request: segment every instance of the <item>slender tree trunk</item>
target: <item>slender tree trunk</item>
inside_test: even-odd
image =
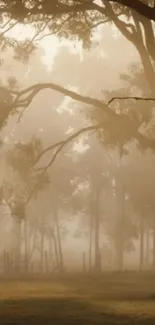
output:
[[[92,210],[91,208],[90,215],[90,231],[89,235],[90,233],[89,240],[89,269],[91,272],[92,266],[92,247],[93,233],[93,217]]]
[[[2,230],[2,227],[1,223],[2,219],[2,216],[0,216],[0,248],[2,244],[2,232],[1,234]],[[1,250],[0,252],[1,254]]]
[[[94,217],[93,215],[94,221],[94,237],[95,255],[95,272],[97,273],[101,272],[101,263],[100,246],[100,209],[99,205],[100,193],[100,187],[98,187],[95,192],[94,205]]]
[[[59,267],[59,260],[58,247],[55,235],[53,232],[53,240],[54,244],[55,256],[57,268]]]
[[[149,255],[150,247],[150,243],[149,238],[150,240],[149,235],[149,229],[147,226],[146,233],[146,248],[145,263],[148,268],[149,260]]]
[[[100,256],[99,241],[99,226],[100,228],[99,219],[99,215],[97,212],[94,217],[94,231],[95,247],[95,268],[96,272],[99,272],[100,270]]]
[[[83,252],[82,257],[83,273],[86,273],[86,256],[85,252]]]
[[[143,270],[144,262],[144,215],[142,212],[140,220],[140,255],[139,266],[139,270],[141,271]]]
[[[36,230],[32,232],[34,233],[30,236],[30,234],[29,234],[27,242],[28,244],[28,265],[30,265],[31,259],[32,259],[35,248],[36,238]],[[32,241],[32,246],[31,244]]]
[[[49,243],[48,247],[49,245],[49,269],[51,269],[51,267],[53,264],[53,247],[52,240],[52,236],[50,233],[49,238],[48,245]]]
[[[153,217],[153,267],[155,270],[155,214]]]
[[[28,272],[29,265],[28,264],[28,226],[26,218],[25,217],[24,224],[24,236],[25,250],[25,271]]]
[[[48,253],[46,250],[44,254],[45,256],[45,271],[47,275],[49,272],[49,264]]]
[[[116,193],[117,191],[117,207],[118,205],[117,212],[117,222],[116,229],[117,227],[116,238],[116,247],[117,263],[117,267],[118,271],[123,271],[124,253],[124,227],[125,209],[125,194],[123,186],[118,178],[116,181],[117,182],[116,187],[117,185]]]
[[[14,229],[15,233],[14,232],[15,238],[15,269],[17,273],[19,273],[21,269],[21,220],[15,216],[14,217],[14,227],[15,225]]]
[[[41,273],[45,272],[44,271],[44,230],[42,226],[41,228]]]
[[[58,212],[56,209],[55,214],[55,219],[56,229],[57,235],[58,249],[60,261],[59,268],[60,266],[60,272],[64,272],[64,262],[62,248],[61,240],[60,231],[58,216]]]
[[[7,260],[6,251],[4,251],[3,259],[4,271],[5,276],[7,273]]]

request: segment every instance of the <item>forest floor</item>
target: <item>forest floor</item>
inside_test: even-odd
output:
[[[14,280],[10,280],[6,279],[0,280],[0,325],[64,325],[87,325],[99,324],[106,325],[125,325],[129,324],[136,325],[155,325],[155,273],[129,273],[106,273],[98,277],[93,276],[71,275],[67,275],[63,277],[56,276],[50,279]]]

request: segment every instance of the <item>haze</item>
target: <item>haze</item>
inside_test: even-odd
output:
[[[16,307],[29,308],[22,324],[80,324],[88,320],[90,324],[154,324],[155,315],[153,306],[155,294],[154,286],[155,280],[155,212],[154,199],[155,175],[154,139],[154,98],[153,85],[154,67],[153,54],[148,54],[147,59],[141,55],[141,48],[133,42],[114,25],[108,23],[95,28],[90,48],[83,46],[83,40],[62,39],[55,35],[46,35],[45,30],[33,44],[37,47],[27,58],[25,49],[10,46],[1,52],[1,78],[0,97],[2,110],[6,100],[14,108],[3,123],[1,130],[0,191],[1,195],[0,216],[0,291],[1,299],[10,305],[9,295]],[[22,42],[33,37],[34,29],[20,24],[11,29],[6,35],[12,41]],[[7,307],[7,312],[2,308],[2,324],[15,320],[15,324],[19,324],[14,307]],[[61,307],[65,316],[57,321],[60,308],[65,302],[67,307]],[[86,319],[81,309],[86,307]],[[146,308],[144,323],[141,316]],[[9,90],[9,95],[4,93],[4,87]],[[76,312],[82,315],[81,319],[75,316]],[[126,24],[126,18],[122,18],[122,24]],[[22,302],[27,298],[27,306]],[[47,309],[44,316],[43,306]],[[101,1],[95,3],[102,5]],[[129,22],[128,32],[131,27]]]

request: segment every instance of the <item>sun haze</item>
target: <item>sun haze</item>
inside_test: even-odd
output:
[[[1,72],[0,87],[0,263],[0,325],[12,324],[21,325],[95,325],[155,325],[155,154],[155,84],[155,12],[151,5],[151,1],[67,0],[0,0],[0,46],[1,50],[0,65]]]

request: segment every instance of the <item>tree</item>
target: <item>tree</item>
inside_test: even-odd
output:
[[[135,221],[137,224],[139,230],[140,244],[140,269],[143,269],[145,260],[144,254],[146,250],[145,241],[145,235],[148,229],[152,229],[153,237],[153,243],[154,241],[154,199],[153,190],[155,182],[154,175],[153,164],[154,166],[154,155],[148,152],[144,155],[137,151],[138,150],[133,150],[126,161],[126,167],[124,168],[123,177],[129,199],[137,215],[137,219]],[[152,260],[154,265],[153,258]],[[153,255],[154,257],[154,250]]]
[[[36,0],[31,4],[27,4],[24,0],[21,4],[18,0],[9,2],[9,1],[3,0],[1,7],[1,13],[6,14],[10,17],[21,22],[27,19],[31,21],[31,17],[41,16],[40,19],[42,18],[41,13],[44,17],[48,16],[69,14],[74,13],[75,15],[82,12],[90,11],[90,12],[102,10],[104,12],[104,1],[103,3],[103,7],[96,3],[92,0],[86,0],[82,1],[76,0],[69,3],[66,0],[65,2],[60,0],[50,2],[46,0],[43,0],[40,5],[40,1]],[[108,3],[110,2],[117,6],[120,5],[123,7],[127,7],[130,9],[132,9],[147,18],[151,20],[155,21],[154,12],[153,2],[151,0],[147,1],[136,0],[132,3],[128,0],[106,0],[105,2]]]
[[[35,195],[47,185],[49,181],[47,173],[45,173],[41,178],[39,183],[38,180],[38,175],[33,173],[32,167],[41,149],[41,143],[36,139],[31,139],[33,140],[25,145],[20,143],[16,144],[13,149],[4,154],[3,157],[7,165],[8,163],[8,171],[3,180],[1,187],[2,198],[6,203],[10,209],[10,213],[13,218],[15,226],[15,239],[16,237],[15,252],[16,266],[19,270],[20,264],[21,238],[21,224],[23,220],[26,230],[26,222],[27,224],[26,215],[26,207],[31,197],[32,190],[35,185]],[[27,260],[27,236],[25,230],[25,265]]]
[[[120,29],[123,34],[137,46],[138,46],[139,42],[143,43],[141,47],[143,47],[142,51],[145,52],[149,51],[150,56],[152,48],[148,47],[144,49],[144,42],[136,24],[140,27],[139,17],[135,17],[135,26],[130,24],[129,26],[121,20],[118,17],[125,13],[126,18],[132,19],[132,11],[124,10],[123,3],[127,6],[126,2],[121,1],[112,1],[112,3],[106,0],[103,6],[98,5],[92,1],[85,1],[82,3],[78,1],[74,1],[69,4],[59,1],[47,5],[47,1],[43,0],[42,5],[37,1],[28,7],[26,2],[18,3],[20,2],[15,2],[10,5],[5,1],[2,7],[2,12],[5,12],[18,22],[35,23],[35,27],[37,27],[36,16],[39,22],[39,30],[40,28],[40,24],[43,24],[43,30],[49,27],[51,32],[57,32],[57,23],[64,33],[67,29],[67,35],[65,32],[65,37],[71,36],[69,35],[77,36],[88,42],[90,39],[93,25],[96,25],[106,22],[108,16],[108,21],[114,21],[116,27]],[[101,102],[79,96],[73,92],[69,92],[61,87],[53,84],[35,85],[18,94],[16,99],[12,102],[13,110],[22,106],[25,108],[30,104],[34,96],[42,89],[47,88],[51,88],[75,99],[91,105],[97,106],[101,108]],[[114,117],[114,124],[117,125],[116,130],[120,129],[121,125],[125,126],[128,123],[128,128],[125,127],[126,131],[125,138],[130,139],[133,137],[144,143],[144,146],[154,147],[154,142],[151,140],[144,139],[142,135],[137,133],[135,126],[131,121],[124,116],[119,117],[108,109],[105,111],[105,105],[102,104],[102,108],[110,119]],[[153,9],[149,6],[138,1],[138,5],[148,7],[150,11]],[[78,33],[74,25],[75,19],[79,26]],[[148,72],[149,68],[150,60],[146,67],[146,72]],[[24,99],[20,99],[22,95],[28,97]],[[129,32],[128,27],[131,27],[131,32]],[[39,15],[43,12],[45,15],[41,16]],[[139,53],[142,50],[138,47]],[[45,21],[48,17],[50,21]],[[91,26],[91,20],[94,23]],[[144,54],[140,54],[141,58]],[[142,66],[145,66],[144,61]],[[9,19],[8,24],[11,23]],[[33,41],[36,40],[34,36]],[[59,14],[59,19],[57,15],[57,14]],[[148,28],[152,26],[150,24]],[[151,76],[151,82],[153,80]],[[128,4],[130,8],[132,7]],[[145,24],[143,24],[144,28]]]
[[[98,142],[97,136],[91,136],[90,138],[85,140],[87,147],[87,149],[77,157],[77,165],[79,178],[78,180],[81,185],[79,191],[79,198],[77,201],[79,206],[79,200],[82,206],[81,210],[84,221],[82,218],[82,225],[86,224],[89,229],[89,269],[92,269],[97,272],[101,272],[101,258],[100,254],[101,244],[100,240],[101,230],[102,206],[103,207],[105,202],[101,200],[104,196],[103,197],[103,192],[105,192],[109,186],[109,172],[110,168],[109,165],[109,159],[105,157],[105,152]],[[94,261],[94,265],[92,262],[92,253],[94,253],[95,258]]]
[[[17,54],[23,55],[23,51],[27,49],[28,55],[34,46],[34,42],[44,35],[44,31],[50,34],[57,33],[60,37],[77,38],[81,40],[86,47],[90,46],[92,29],[95,26],[103,24],[107,21],[114,22],[116,26],[123,34],[123,35],[135,45],[140,55],[146,77],[149,83],[151,90],[149,88],[145,95],[136,96],[126,93],[118,97],[118,93],[112,94],[112,98],[108,98],[106,102],[96,99],[84,96],[52,83],[37,84],[20,91],[16,89],[13,93],[11,89],[7,89],[11,95],[9,103],[7,103],[7,110],[5,106],[3,111],[8,113],[3,118],[1,125],[6,121],[9,114],[15,112],[17,108],[24,111],[33,100],[36,95],[43,89],[53,89],[82,103],[92,106],[95,114],[97,109],[100,114],[96,124],[95,117],[91,117],[91,124],[84,127],[65,139],[42,150],[33,162],[35,164],[47,153],[54,152],[52,157],[47,165],[43,169],[42,177],[47,170],[54,162],[58,155],[65,147],[82,134],[86,134],[95,131],[99,134],[104,144],[107,143],[114,147],[127,145],[135,139],[139,144],[145,148],[151,148],[154,150],[155,144],[153,128],[149,133],[139,130],[145,119],[152,120],[151,109],[149,109],[149,114],[143,114],[142,101],[145,99],[143,103],[145,106],[145,101],[154,102],[153,91],[154,93],[154,54],[152,49],[149,45],[148,39],[153,42],[153,24],[148,20],[144,20],[137,12],[143,14],[140,10],[144,9],[153,10],[151,6],[140,1],[135,1],[133,5],[126,1],[104,1],[103,6],[88,0],[82,1],[74,1],[69,4],[61,1],[50,2],[44,0],[41,5],[39,1],[34,1],[31,7],[25,2],[14,1],[13,3],[4,1],[2,11],[7,13],[9,20],[6,27],[11,27],[12,18],[15,22],[28,23],[36,27],[35,34],[32,40],[21,44],[7,38],[4,31],[2,42],[10,45],[16,48]],[[136,102],[140,101],[142,112],[137,117],[136,110]],[[98,252],[98,234],[99,226],[96,224],[96,246]],[[35,187],[29,196],[32,197],[37,187]],[[148,37],[148,31],[152,31],[151,37]],[[142,34],[142,28],[144,28],[145,39]],[[130,9],[138,9],[136,12]],[[121,20],[122,15],[126,16]],[[134,6],[138,4],[139,8]],[[121,102],[118,104],[119,98]],[[131,102],[127,101],[131,98]],[[129,24],[126,20],[129,19]],[[134,103],[132,99],[136,100]],[[71,190],[69,185],[69,191]]]

